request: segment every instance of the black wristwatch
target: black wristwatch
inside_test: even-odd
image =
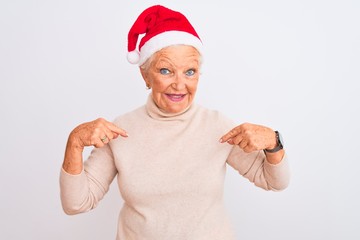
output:
[[[271,149],[264,149],[265,152],[272,153],[278,152],[279,150],[283,149],[283,142],[281,134],[277,131],[275,131],[276,136],[277,146],[275,148]]]

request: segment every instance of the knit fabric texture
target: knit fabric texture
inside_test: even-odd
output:
[[[70,175],[61,168],[60,177],[61,200],[65,213],[74,214],[88,211],[96,207],[108,190],[111,183],[116,176],[120,192],[124,202],[119,216],[117,240],[231,240],[235,239],[234,230],[227,215],[223,200],[224,180],[227,164],[236,169],[239,173],[257,186],[269,190],[279,191],[287,187],[289,180],[289,168],[286,155],[279,164],[273,165],[267,162],[263,151],[248,153],[243,152],[239,147],[219,142],[219,138],[235,126],[233,122],[217,111],[207,109],[194,103],[182,112],[177,114],[170,114],[164,113],[156,106],[150,94],[147,104],[115,119],[114,123],[129,133],[129,138],[118,138],[101,148],[94,148],[85,163],[83,171],[78,175]]]

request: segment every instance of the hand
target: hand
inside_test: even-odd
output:
[[[112,139],[116,139],[120,135],[124,137],[128,137],[126,131],[118,127],[112,123],[102,118],[100,118],[93,121],[84,123],[78,126],[70,133],[69,140],[70,145],[78,147],[82,149],[86,146],[94,146],[99,148],[110,142]]]
[[[271,129],[267,127],[248,123],[244,123],[234,128],[220,138],[220,143],[227,142],[232,145],[237,145],[241,148],[248,153],[259,150],[267,149],[271,149],[275,148],[277,144],[276,140],[276,136],[275,132]]]

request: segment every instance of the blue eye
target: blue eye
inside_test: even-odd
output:
[[[161,68],[160,70],[160,74],[165,75],[167,75],[171,72],[169,70],[165,68]]]
[[[184,73],[188,76],[193,76],[195,74],[195,70],[193,69],[191,69],[185,72],[187,73]]]

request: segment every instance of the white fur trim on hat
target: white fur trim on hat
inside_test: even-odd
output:
[[[140,50],[140,59],[138,63],[140,67],[152,54],[164,48],[173,45],[189,45],[195,47],[199,52],[201,56],[202,52],[202,43],[200,39],[193,35],[189,33],[181,31],[166,31],[151,38],[144,44]]]
[[[140,57],[140,55],[138,51],[137,50],[133,50],[135,51],[128,52],[127,57],[128,62],[132,63],[130,64],[135,64],[139,63]]]

